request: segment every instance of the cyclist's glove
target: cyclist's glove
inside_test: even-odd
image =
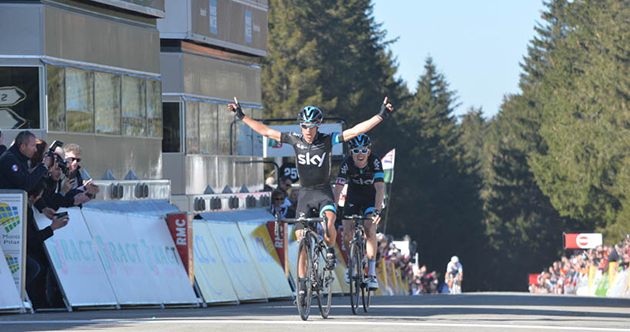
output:
[[[391,113],[387,108],[385,103],[384,102],[381,106],[379,113],[377,115],[381,117],[383,120],[389,117],[390,113]]]
[[[245,115],[242,110],[240,103],[237,103],[234,112],[236,117],[240,120],[242,120],[243,119]]]

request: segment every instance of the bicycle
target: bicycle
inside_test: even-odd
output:
[[[355,215],[343,217],[347,220],[353,221],[354,229],[354,234],[350,242],[350,254],[348,262],[348,269],[350,285],[350,296],[352,313],[356,315],[359,307],[359,293],[360,291],[364,312],[368,312],[370,305],[372,292],[367,286],[365,272],[365,268],[367,265],[366,247],[365,230],[363,225],[363,221],[373,219],[370,217],[366,217]]]
[[[306,261],[306,282],[302,283],[298,281],[296,284],[296,291],[297,297],[296,302],[300,316],[305,322],[309,317],[313,293],[315,293],[318,301],[319,310],[322,317],[326,319],[330,312],[332,300],[332,287],[334,280],[334,275],[333,271],[326,268],[326,258],[328,245],[322,236],[317,232],[319,223],[324,221],[326,234],[327,230],[326,218],[277,218],[275,228],[277,234],[279,225],[281,223],[293,224],[300,223],[304,226],[304,233],[302,237],[298,242],[297,271],[299,271],[304,259],[300,253],[304,252]],[[299,295],[301,290],[305,295],[303,298]]]
[[[453,280],[452,286],[450,289],[451,294],[461,294],[461,286],[459,282],[458,273],[452,274],[454,273],[450,273],[450,278],[454,279]]]

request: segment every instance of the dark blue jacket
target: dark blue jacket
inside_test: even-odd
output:
[[[40,181],[47,171],[47,169],[42,162],[37,166],[30,173],[28,167],[28,158],[19,151],[19,148],[15,143],[4,153],[0,157],[0,189],[20,189],[28,192],[31,189]]]

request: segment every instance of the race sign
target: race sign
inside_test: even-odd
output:
[[[299,180],[299,177],[295,163],[285,163],[280,167],[279,171],[279,175],[280,177],[284,176],[290,178],[294,184],[296,182]]]
[[[602,233],[564,233],[564,243],[565,249],[593,249],[603,244]]]
[[[13,106],[25,99],[26,93],[20,89],[16,87],[0,87],[0,106]]]

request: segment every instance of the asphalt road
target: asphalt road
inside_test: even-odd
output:
[[[355,316],[350,310],[348,297],[334,297],[330,318],[322,319],[314,305],[308,321],[302,321],[291,301],[276,301],[236,305],[213,306],[205,308],[184,308],[150,309],[128,308],[121,310],[102,310],[25,314],[0,314],[0,331],[59,331],[63,330],[80,331],[93,330],[116,331],[146,331],[150,332],[173,331],[276,331],[281,330],[310,331],[444,331],[592,331],[630,331],[630,299],[619,299],[566,296],[545,296],[520,293],[467,293],[459,295],[446,295],[374,297],[369,314],[362,312]]]

